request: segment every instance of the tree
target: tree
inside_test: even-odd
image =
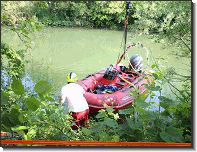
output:
[[[169,106],[168,102],[172,100],[167,97],[161,96],[159,98],[165,108],[169,109],[165,111],[165,115],[172,116],[173,122],[175,126],[182,129],[185,138],[188,138],[185,136],[190,136],[191,141],[191,6],[191,1],[141,1],[139,2],[133,2],[135,13],[134,11],[133,17],[136,18],[135,24],[133,26],[139,34],[145,34],[150,36],[157,43],[161,43],[164,47],[173,47],[177,48],[178,52],[172,52],[178,59],[187,58],[190,62],[190,63],[185,70],[190,74],[186,75],[178,72],[178,70],[173,69],[169,69],[165,70],[161,64],[159,65],[154,58],[155,64],[151,66],[156,71],[153,75],[155,79],[159,82],[168,84],[169,88],[174,95],[175,93],[176,99],[173,100],[177,103],[173,106],[167,107]],[[182,83],[182,88],[178,88],[173,82],[177,80]],[[160,58],[161,61],[165,60],[164,58]],[[177,121],[181,123],[177,125]],[[185,113],[181,116],[180,115],[181,113]],[[181,118],[186,117],[183,119]]]
[[[133,2],[135,12],[133,17],[137,18],[134,25],[134,29],[138,29],[137,32],[141,34],[145,34],[150,35],[151,38],[155,40],[155,42],[163,44],[164,48],[167,47],[174,47],[178,49],[178,52],[171,52],[180,59],[182,58],[186,58],[190,61],[190,65],[188,65],[188,69],[185,69],[191,74],[191,2],[189,1],[149,1],[139,2]],[[183,82],[185,81],[189,84],[191,81],[191,75],[184,75],[179,73],[173,69],[168,69],[168,74],[169,78],[174,79],[178,79]],[[171,76],[174,75],[174,77]]]
[[[161,38],[162,39],[166,40],[162,43],[165,44],[169,47],[170,46],[168,45],[177,47],[180,51],[177,55],[181,57],[186,57],[191,58],[191,2],[189,1],[170,1],[166,2],[162,1],[152,1],[148,2],[135,2],[133,3],[135,10],[135,12],[133,16],[137,18],[137,19],[134,26],[139,29],[142,33],[152,35],[150,36],[155,36],[156,40],[156,42],[161,42]],[[154,35],[153,30],[156,30],[158,35]]]

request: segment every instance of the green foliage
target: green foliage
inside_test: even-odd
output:
[[[33,98],[27,98],[25,102],[26,107],[31,110],[34,111],[38,109],[40,105],[40,103],[37,99]]]
[[[15,78],[13,78],[13,81],[11,86],[15,94],[19,95],[23,95],[25,92],[25,90],[20,80],[18,80]]]
[[[96,120],[90,118],[91,128],[86,128],[80,127],[78,132],[72,130],[70,120],[72,119],[67,108],[51,102],[55,101],[53,97],[50,93],[52,89],[51,84],[47,81],[40,81],[36,83],[33,93],[26,90],[21,82],[24,72],[24,62],[25,50],[15,50],[5,43],[1,43],[1,64],[2,78],[8,77],[8,81],[1,79],[1,125],[2,131],[11,132],[16,132],[22,135],[22,140],[54,140],[77,141],[92,141],[141,142],[145,141],[154,142],[191,142],[191,80],[187,77],[183,77],[182,81],[187,80],[183,85],[183,89],[177,89],[175,85],[170,81],[173,70],[166,69],[160,61],[165,61],[165,58],[157,58],[151,68],[156,71],[152,73],[153,80],[149,80],[148,76],[143,78],[147,80],[148,84],[143,86],[148,90],[144,95],[139,89],[130,90],[131,95],[136,99],[133,104],[117,112],[109,106],[104,104],[105,110],[100,110],[96,116]],[[24,2],[1,2],[2,18],[1,24],[12,25],[11,31],[15,32],[24,43],[27,49],[31,40],[29,33],[39,31],[41,27],[37,20],[48,25],[59,26],[86,26],[90,27],[95,26],[113,28],[124,26],[125,9],[125,3],[117,1],[46,1]],[[151,34],[156,41],[161,43],[168,41],[167,45],[179,46],[180,54],[185,57],[190,57],[191,39],[190,40],[191,32],[191,2],[163,2],[158,1],[144,2],[136,2],[132,3],[134,7],[129,16],[132,20],[136,18],[135,29],[139,29],[142,33]],[[162,87],[163,83],[168,83],[173,89],[177,91],[176,98],[172,99],[167,96],[161,95]],[[151,105],[156,105],[151,99],[156,96],[155,91],[161,93],[157,97],[160,101],[158,106],[165,108],[165,111],[150,111]],[[150,102],[145,102],[149,94],[150,96]],[[158,35],[150,32],[157,31]],[[131,20],[130,24],[134,23]]]
[[[21,58],[21,56],[13,49],[5,43],[1,43],[1,71],[10,76],[14,76],[18,78],[21,78],[24,72],[24,67],[23,58]],[[7,65],[5,64],[3,60],[7,60]]]
[[[141,34],[147,34],[151,35],[153,39],[157,42],[164,44],[164,47],[177,47],[180,51],[176,53],[173,54],[183,57],[191,58],[191,2],[189,1],[167,1],[169,2],[161,1],[145,1],[143,2],[133,2],[133,7],[134,5],[135,12],[133,15],[133,17],[137,18],[136,23],[135,21],[134,27],[139,29]]]
[[[2,1],[1,4],[1,15],[3,19],[1,22],[1,24],[10,25],[20,24],[21,22],[20,18],[31,18],[35,17],[35,13],[32,8],[33,6],[33,2],[31,1],[20,1],[22,2],[16,1],[11,1],[13,2],[6,1]]]
[[[44,98],[43,97],[44,101],[43,102],[40,98],[36,98],[25,96],[21,96],[23,91],[24,91],[24,89],[23,85],[19,83],[21,81],[17,80],[14,80],[12,85],[11,86],[13,90],[16,89],[15,86],[18,82],[21,86],[17,88],[17,92],[16,90],[12,93],[16,93],[15,98],[19,95],[22,97],[17,101],[11,103],[13,104],[7,104],[11,101],[9,101],[10,94],[5,92],[2,92],[3,97],[4,101],[1,105],[2,113],[2,130],[7,131],[9,132],[14,131],[18,133],[23,134],[23,139],[25,140],[40,139],[50,139],[59,140],[63,138],[63,134],[67,136],[67,140],[69,140],[76,136],[74,132],[70,132],[71,126],[70,119],[72,118],[67,114],[65,114],[65,110],[63,107],[55,105],[56,104],[51,104]],[[39,90],[43,90],[42,82],[43,81],[36,83],[36,87],[35,89]],[[45,98],[52,100],[53,99],[49,95]],[[8,99],[7,103],[6,99]],[[67,133],[63,132],[66,131]],[[52,134],[54,133],[55,135]]]
[[[46,81],[41,81],[36,84],[34,89],[36,93],[41,94],[45,94],[50,91],[51,88],[50,87],[48,82]]]
[[[55,26],[66,26],[71,27],[75,26],[86,27],[101,27],[113,29],[123,28],[125,23],[125,2],[117,1],[37,1],[33,2],[2,2],[3,16],[5,21],[4,24],[9,24],[6,22],[10,19],[11,25],[20,22],[20,17],[28,18],[38,17],[38,20],[46,25]],[[134,20],[131,15],[135,11],[131,10],[130,13],[130,19],[129,24],[132,24]],[[20,12],[22,13],[15,13]]]
[[[160,134],[161,138],[166,142],[170,143],[174,143],[178,142],[183,143],[183,138],[181,133],[180,130],[176,129],[178,128],[173,128],[169,127],[165,130],[167,131],[162,131]]]

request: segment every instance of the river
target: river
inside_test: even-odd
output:
[[[30,89],[33,89],[35,83],[41,80],[46,80],[51,82],[53,87],[53,92],[55,95],[59,94],[61,87],[66,84],[66,77],[68,73],[73,72],[77,74],[79,80],[90,74],[94,73],[99,70],[117,62],[118,55],[124,52],[123,51],[122,48],[120,52],[121,43],[123,38],[123,31],[118,31],[103,29],[70,28],[56,27],[58,28],[45,27],[38,33],[34,34],[30,34],[32,41],[31,45],[32,49],[29,49],[26,54],[26,58],[32,62],[26,64],[26,76],[23,80],[23,84]],[[168,68],[172,67],[181,71],[180,73],[184,74],[187,67],[183,63],[190,63],[185,60],[180,60],[176,59],[173,55],[170,55],[171,51],[178,51],[174,48],[169,48],[162,50],[161,45],[162,44],[156,43],[145,35],[138,36],[134,33],[128,32],[128,36],[127,45],[140,42],[142,44],[149,50],[149,65],[152,65],[153,62],[152,57],[156,58],[161,57],[165,58],[165,62],[164,66]],[[11,31],[6,31],[3,27],[1,37],[2,41],[7,43],[13,46],[17,49],[22,48],[23,45],[21,41],[15,33]],[[135,47],[130,49],[128,51],[129,58],[130,57],[136,54],[140,54],[143,58],[144,70],[151,70],[146,59],[146,50]],[[162,94],[170,94],[168,89],[164,84]],[[123,64],[128,65],[127,59],[121,61]],[[157,98],[151,99],[151,100],[158,103],[159,102]],[[149,97],[146,101],[150,101]],[[158,110],[158,107],[153,109]],[[157,94],[159,92],[154,92]]]

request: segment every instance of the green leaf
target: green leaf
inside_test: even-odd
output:
[[[39,32],[42,27],[42,25],[38,24],[36,24],[36,30]]]
[[[24,131],[22,130],[16,130],[16,128],[10,128],[13,129],[11,130],[20,134],[24,134]]]
[[[21,81],[16,79],[17,78],[13,78],[13,80],[12,85],[11,85],[13,90],[15,94],[19,95],[23,95],[25,92],[24,86],[23,86]]]
[[[105,117],[105,112],[101,112],[97,114],[96,117],[97,118],[101,118]]]
[[[46,81],[40,81],[35,85],[34,89],[36,93],[44,94],[49,92],[51,88],[50,87],[48,82]]]
[[[115,110],[113,108],[109,107],[107,107],[106,110],[107,111],[109,115],[113,113]]]
[[[51,97],[45,97],[46,100],[51,101],[56,101]]]
[[[129,114],[133,113],[133,110],[131,109],[121,109],[117,112],[120,114]]]
[[[9,119],[14,123],[12,124],[18,125],[22,123],[23,123],[23,118],[22,114],[18,111],[18,109],[13,108],[11,111],[10,116],[9,114]]]
[[[154,121],[154,125],[159,128],[163,131],[165,128],[164,123],[159,119],[155,119]]]
[[[9,127],[14,127],[15,126],[13,122],[8,118],[10,118],[10,114],[6,113],[7,114],[2,115],[2,117],[1,121],[3,125],[6,125],[4,126],[11,128]]]
[[[22,109],[20,107],[20,103],[19,103],[15,105],[14,108],[20,110],[18,109]]]
[[[9,95],[9,94],[5,92],[1,92],[1,105],[6,105],[8,103],[9,97],[8,99]]]
[[[105,117],[104,120],[104,122],[107,126],[115,128],[117,127],[117,122],[113,119]]]
[[[45,101],[45,98],[43,94],[39,93],[38,92],[39,98],[43,101]]]
[[[9,30],[16,31],[16,28],[12,28]]]
[[[147,90],[155,91],[159,91],[161,89],[160,86],[156,86],[155,88],[155,86],[151,86],[145,85],[145,88],[149,89]]]
[[[25,104],[27,107],[29,109],[33,111],[37,110],[40,106],[40,103],[37,99],[33,98],[27,98],[25,102]]]
[[[110,140],[110,136],[105,132],[102,132],[100,135],[99,133],[100,141],[109,141]]]
[[[182,133],[176,128],[172,127],[174,128],[168,127],[166,131],[162,131],[160,134],[160,136],[165,142],[174,143],[174,142],[177,143],[175,142],[183,143],[184,142],[183,139]]]
[[[165,72],[167,71],[165,69],[161,67],[161,69]]]
[[[19,127],[14,129],[15,131],[20,130],[24,130],[29,128],[26,126],[21,126]]]
[[[86,128],[82,128],[82,132],[86,135],[90,135],[91,133],[91,131],[90,130]]]
[[[128,126],[132,129],[137,129],[142,127],[144,125],[140,122],[135,122],[131,119],[130,118],[126,118],[127,122],[128,122]]]
[[[26,23],[23,19],[22,23],[23,29],[26,25]]]
[[[159,68],[157,67],[159,66],[154,64],[150,67],[153,69],[155,67]]]
[[[27,28],[30,29],[31,29],[31,25],[29,24],[27,24]]]
[[[158,75],[156,73],[152,73],[152,74],[156,80],[157,78],[158,80]]]
[[[105,129],[105,126],[103,122],[98,122],[94,124],[93,125],[93,126],[90,130],[93,132],[99,132],[104,129]]]
[[[36,134],[36,130],[31,128],[29,129],[27,134],[29,134],[31,136],[35,134]]]
[[[135,102],[135,105],[140,107],[145,108],[148,106],[150,105],[146,102],[144,101],[146,100],[141,100],[137,99]]]
[[[153,119],[153,116],[149,113],[145,114],[138,115],[139,120],[144,121],[148,120]]]
[[[144,113],[146,110],[142,107],[137,106],[135,109],[135,112]]]
[[[112,141],[119,142],[120,138],[119,135],[113,135],[112,139],[113,137]]]
[[[31,136],[28,134],[26,135],[24,135],[24,140],[31,140]]]
[[[164,108],[165,109],[167,109],[169,106],[174,105],[174,102],[170,99],[166,97],[162,96],[160,96],[158,97],[161,102],[160,101],[160,106]]]
[[[143,131],[141,129],[137,128],[135,128],[134,130],[133,128],[133,133],[135,137],[137,140],[138,141],[142,140],[144,138]]]
[[[24,121],[24,116],[21,114],[19,114],[18,117],[18,119],[21,123],[21,125]]]

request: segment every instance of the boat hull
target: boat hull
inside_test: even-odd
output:
[[[96,85],[107,85],[107,80],[103,79],[104,72],[107,70],[105,68],[98,73],[91,75],[78,82],[78,84],[84,88],[85,92],[84,97],[85,97],[87,101],[91,112],[97,112],[102,109],[105,109],[104,104],[105,103],[111,107],[116,110],[122,109],[130,105],[134,102],[134,97],[130,95],[129,89],[134,90],[134,88],[131,84],[127,83],[126,83],[117,91],[113,93],[97,94],[90,92],[90,90],[94,90]],[[129,79],[128,81],[130,82],[137,88],[141,91],[141,94],[147,91],[148,90],[142,86],[145,86],[141,84],[147,84],[147,80],[143,78],[143,76],[147,76],[150,80],[151,76],[152,75],[141,74],[143,75],[141,75],[137,77],[133,75],[133,78]],[[114,81],[108,82],[108,84],[116,85],[119,87],[121,86],[117,83],[121,81],[119,77],[117,77]],[[127,74],[126,76],[125,74],[125,80],[126,78]]]

